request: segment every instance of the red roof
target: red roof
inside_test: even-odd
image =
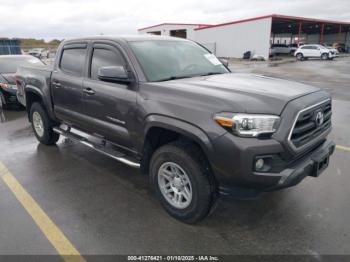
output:
[[[320,23],[337,24],[350,25],[350,22],[344,22],[329,20],[318,19],[301,17],[294,16],[290,16],[275,14],[270,14],[272,15],[261,16],[247,19],[230,22],[214,25],[205,26],[198,28],[194,29],[197,30],[201,30],[209,28],[219,27],[229,25],[248,22],[258,20],[270,18],[280,19],[284,19],[301,21],[316,22]]]
[[[332,20],[318,19],[314,18],[310,18],[294,16],[289,16],[277,14],[272,14],[271,17],[274,18],[294,20],[304,21],[315,22],[322,23],[337,24],[350,25],[350,22],[345,22]]]
[[[188,26],[197,26],[198,28],[211,26],[213,25],[207,24],[201,24],[185,23],[162,23],[160,24],[159,24],[143,28],[138,29],[138,31],[141,31],[147,29],[164,25],[171,25]]]

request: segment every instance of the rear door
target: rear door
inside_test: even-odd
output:
[[[130,67],[122,50],[116,43],[112,43],[94,42],[90,49],[88,74],[83,83],[83,97],[85,114],[93,132],[117,144],[125,147],[132,148],[133,143],[131,142],[130,133],[134,128],[136,113],[136,92],[132,85],[124,83],[114,83],[102,81],[98,79],[98,69],[107,66],[123,66],[128,70]]]
[[[303,52],[304,57],[308,57],[312,56],[311,46],[302,46],[301,48],[302,50],[302,54]]]
[[[276,54],[280,54],[281,52],[281,45],[279,44],[275,44],[274,46],[275,52]]]
[[[57,116],[61,119],[74,126],[79,123],[83,122],[81,117],[83,113],[82,89],[83,75],[87,57],[87,43],[77,43],[73,44],[68,44],[63,47],[58,63],[52,74],[51,81],[54,109]]]

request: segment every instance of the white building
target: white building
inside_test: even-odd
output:
[[[205,45],[206,46],[214,46],[214,50],[210,49],[219,57],[242,57],[244,52],[249,51],[253,53],[261,55],[267,58],[269,54],[271,25],[271,18],[267,16],[266,18],[246,20],[228,23],[205,27],[195,31],[196,37],[196,41]]]
[[[270,46],[274,43],[291,44],[300,42],[313,44],[318,43],[325,43],[329,45],[336,43],[342,44],[345,48],[350,47],[350,23],[318,19],[279,15],[269,15],[215,25],[193,24],[187,24],[165,23],[145,28],[139,29],[139,33],[144,33],[173,36],[185,38],[195,41],[205,46],[219,57],[232,57],[241,58],[244,52],[248,51],[268,58]]]
[[[210,26],[209,24],[202,24],[170,23],[164,23],[160,24],[144,28],[138,29],[139,34],[146,34],[162,35],[169,36],[180,37],[192,40],[196,41],[195,40],[195,29],[203,27]]]

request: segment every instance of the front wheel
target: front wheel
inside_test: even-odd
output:
[[[51,145],[55,144],[58,140],[59,138],[59,134],[55,133],[52,128],[53,124],[46,111],[43,106],[39,103],[38,104],[37,102],[32,104],[30,111],[30,118],[32,123],[32,127],[35,135],[39,142],[46,145]]]
[[[328,60],[329,56],[327,53],[323,53],[321,56],[321,59],[324,60]]]
[[[214,199],[214,183],[210,172],[205,160],[199,158],[202,154],[200,150],[195,145],[178,142],[174,142],[161,147],[153,154],[150,165],[150,181],[151,185],[163,207],[170,215],[183,222],[192,224],[201,220],[207,216],[212,206]]]

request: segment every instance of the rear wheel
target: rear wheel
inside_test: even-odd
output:
[[[324,60],[328,60],[329,56],[327,53],[323,53],[321,56],[321,59]]]
[[[195,223],[201,220],[207,216],[211,208],[214,201],[214,183],[205,159],[201,159],[202,152],[193,144],[178,142],[174,142],[159,148],[152,156],[150,166],[150,183],[162,205],[169,214],[179,220],[186,223]]]
[[[52,122],[43,106],[39,103],[38,104],[37,102],[32,104],[30,111],[30,118],[32,123],[32,127],[35,135],[39,142],[46,145],[51,145],[55,144],[58,140],[59,138],[59,134],[55,133],[52,128],[53,126],[53,122]]]
[[[296,56],[297,60],[301,61],[304,60],[304,57],[302,53],[298,53]]]

